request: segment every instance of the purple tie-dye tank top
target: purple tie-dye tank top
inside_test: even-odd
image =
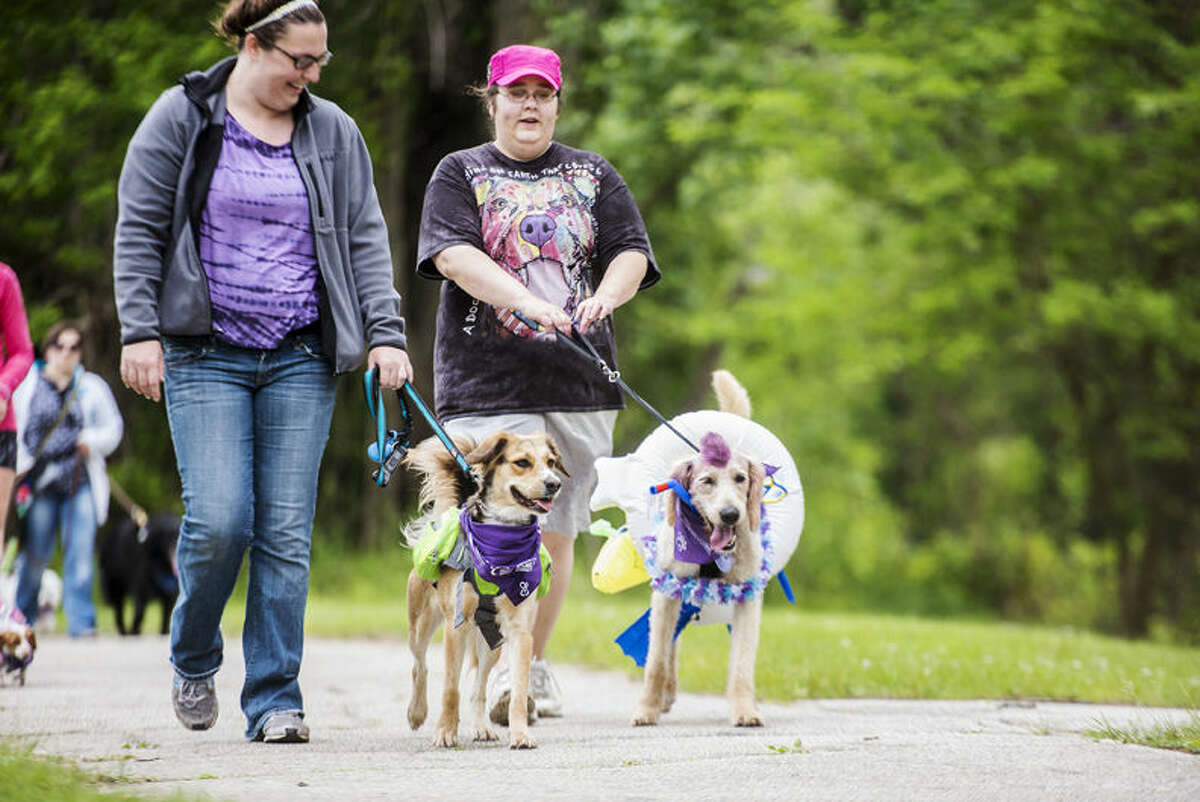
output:
[[[311,324],[318,318],[317,266],[308,197],[289,143],[277,147],[257,139],[227,113],[221,153],[212,178],[200,232],[200,257],[209,282],[214,331],[220,339],[242,347],[261,349],[277,348],[289,332]]]

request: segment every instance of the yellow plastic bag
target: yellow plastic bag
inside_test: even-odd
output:
[[[594,534],[608,538],[594,562],[591,575],[593,586],[601,592],[612,594],[628,588],[647,583],[650,578],[643,561],[626,527],[615,531],[609,522],[602,519],[593,523],[589,531]]]

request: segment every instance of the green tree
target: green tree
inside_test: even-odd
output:
[[[935,553],[960,586],[950,598],[1020,615],[1047,615],[1082,564],[1106,582],[1105,555],[1115,553],[1121,631],[1144,635],[1155,614],[1196,632],[1197,434],[1197,310],[1195,200],[1197,16],[1174,3],[1036,2],[855,2],[828,13],[807,2],[732,3],[631,0],[602,30],[607,54],[586,76],[609,87],[603,110],[588,122],[587,141],[614,158],[643,201],[666,276],[664,290],[636,304],[632,371],[647,383],[680,381],[677,364],[697,373],[719,361],[747,379],[763,419],[792,446],[809,483],[810,521],[803,548],[806,582],[903,584],[906,571],[930,584],[921,555]],[[1092,623],[1110,623],[1097,607]]]

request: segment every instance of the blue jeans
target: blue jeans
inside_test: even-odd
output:
[[[272,351],[240,348],[209,338],[164,338],[166,408],[182,485],[184,510],[177,550],[180,592],[171,618],[171,660],[178,675],[188,679],[206,678],[219,670],[224,652],[220,621],[247,551],[249,574],[242,642],[246,670],[241,702],[252,739],[272,712],[304,711],[298,680],[303,644],[303,625],[308,589],[310,548],[320,463],[328,437],[337,383],[317,334],[293,335]]]
[[[93,557],[97,524],[95,507],[90,487],[86,483],[72,495],[64,497],[48,493],[37,493],[26,514],[25,535],[18,571],[19,575],[16,603],[29,623],[35,622],[38,615],[38,598],[43,573],[53,552],[56,536],[60,531],[64,550],[63,577],[63,602],[69,636],[77,636],[95,633],[96,614],[93,598]]]

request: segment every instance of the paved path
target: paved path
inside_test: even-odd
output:
[[[241,650],[236,642],[227,643],[227,664],[217,678],[222,715],[213,730],[194,734],[177,725],[170,707],[166,640],[147,636],[77,642],[59,637],[45,638],[25,687],[0,687],[0,737],[35,744],[37,752],[67,756],[88,771],[127,780],[122,789],[156,796],[180,790],[189,797],[268,802],[275,800],[469,799],[522,800],[839,800],[1038,799],[1087,800],[1200,799],[1200,757],[1091,739],[1078,733],[1103,719],[1120,726],[1187,719],[1186,711],[1052,703],[1013,707],[987,701],[941,702],[830,700],[763,706],[768,726],[753,731],[726,726],[724,699],[684,694],[659,727],[634,729],[629,724],[638,685],[623,675],[556,666],[568,703],[567,718],[539,721],[532,730],[540,748],[513,752],[501,744],[466,744],[454,750],[433,748],[431,723],[413,733],[404,719],[409,689],[407,648],[399,641],[308,640],[302,678],[313,738],[307,746],[245,743],[237,700],[241,679]],[[436,715],[441,678],[436,665],[431,676],[432,717]]]

